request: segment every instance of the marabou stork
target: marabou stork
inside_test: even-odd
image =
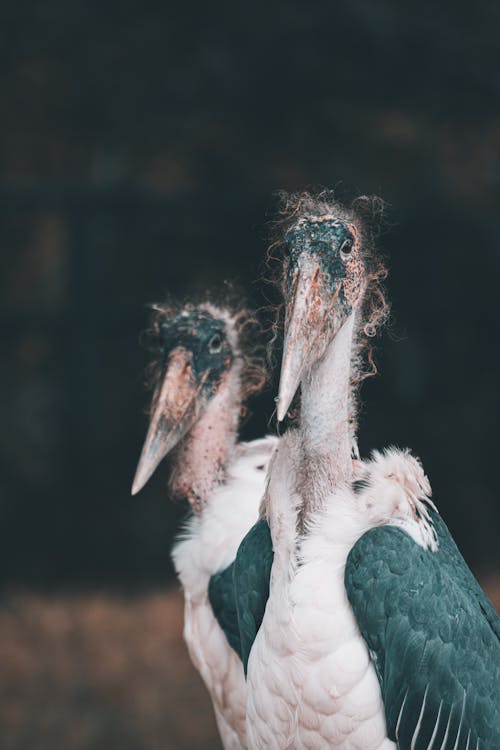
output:
[[[500,750],[500,619],[467,566],[430,497],[431,489],[419,461],[406,452],[390,449],[353,465],[350,456],[356,413],[357,387],[363,373],[363,348],[385,306],[380,288],[381,266],[375,252],[360,199],[348,210],[327,195],[291,197],[283,235],[287,253],[282,280],[286,306],[285,337],[278,403],[278,420],[282,420],[300,383],[301,387],[300,426],[285,433],[270,466],[265,505],[274,550],[269,599],[248,660],[247,737],[250,748],[313,749],[325,748],[425,750]],[[254,575],[247,584],[253,591],[236,592],[240,622],[249,617],[247,601],[264,590],[267,582]]]
[[[139,492],[167,453],[173,452],[169,485],[171,495],[187,498],[193,513],[173,551],[173,560],[184,591],[185,603],[184,637],[193,663],[200,673],[211,695],[221,739],[226,750],[246,748],[245,724],[246,686],[239,650],[239,634],[234,623],[227,640],[213,613],[229,605],[224,586],[215,586],[213,595],[209,597],[210,578],[230,564],[243,537],[257,519],[269,460],[278,439],[270,437],[248,443],[236,442],[243,401],[251,393],[260,390],[265,380],[265,371],[250,335],[255,330],[250,313],[243,310],[234,311],[208,303],[178,307],[166,304],[155,306],[153,330],[159,339],[160,361],[156,363],[156,385],[150,410],[150,424],[133,483],[132,494]]]

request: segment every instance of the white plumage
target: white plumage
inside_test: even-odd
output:
[[[241,443],[236,447],[234,458],[228,468],[227,480],[210,495],[202,514],[191,516],[172,553],[175,566],[184,591],[185,607],[184,636],[192,661],[200,673],[211,696],[223,745],[227,749],[246,748],[245,714],[247,690],[241,659],[232,649],[214,616],[208,597],[208,584],[212,575],[228,566],[234,559],[239,543],[258,518],[259,506],[263,495],[269,460],[277,444],[277,438],[268,437],[248,443]]]
[[[376,454],[371,462],[364,462],[363,471],[375,478],[378,497],[387,497],[387,507],[370,508],[371,517],[367,524],[367,507],[372,505],[372,494],[368,491],[355,496],[349,486],[340,487],[328,500],[323,511],[312,520],[303,540],[297,534],[297,503],[294,508],[293,467],[300,456],[297,433],[290,432],[283,437],[272,467],[268,495],[273,501],[268,507],[275,552],[270,593],[264,620],[251,652],[248,671],[248,730],[250,747],[313,749],[328,748],[374,749],[395,747],[386,737],[385,721],[379,687],[366,645],[360,633],[345,593],[344,570],[348,553],[358,538],[368,529],[391,518],[395,510],[401,523],[413,524],[411,506],[415,497],[420,504],[428,485],[420,467],[413,457],[392,450],[384,456]]]
[[[328,497],[323,510],[308,523],[307,534],[301,538],[297,532],[299,499],[294,504],[294,467],[300,459],[301,451],[298,432],[289,432],[282,439],[273,463],[268,492],[268,514],[275,550],[270,593],[264,620],[251,652],[248,671],[248,731],[250,748],[293,748],[307,750],[334,748],[365,750],[396,747],[386,736],[384,709],[378,682],[366,643],[360,633],[345,591],[344,573],[347,556],[354,544],[368,529],[387,523],[402,526],[423,548],[435,545],[431,527],[417,521],[415,511],[425,514],[431,488],[418,461],[407,452],[390,449],[383,454],[375,452],[370,461],[356,462],[355,474],[370,480],[366,490],[356,494],[349,485],[341,485]]]

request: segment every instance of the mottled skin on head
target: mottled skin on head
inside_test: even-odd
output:
[[[182,304],[169,301],[152,306],[153,313],[150,328],[147,332],[149,347],[155,355],[146,370],[146,386],[155,390],[161,378],[166,358],[175,346],[184,342],[197,353],[196,369],[201,376],[206,369],[211,369],[207,384],[214,386],[224,370],[231,367],[234,359],[242,358],[241,383],[241,401],[261,390],[268,379],[265,364],[265,356],[261,342],[262,333],[260,325],[253,312],[242,304],[242,294],[235,291],[224,289],[224,300],[220,303],[217,298]],[[216,352],[217,342],[210,339],[221,334],[221,352]]]
[[[357,320],[354,337],[353,364],[351,372],[352,386],[355,391],[365,377],[376,374],[371,342],[379,327],[387,318],[389,309],[385,297],[382,284],[387,274],[385,266],[375,248],[376,239],[380,233],[384,204],[379,198],[363,196],[352,201],[349,207],[338,202],[330,190],[315,193],[282,194],[280,210],[275,225],[276,241],[271,245],[268,258],[269,266],[276,269],[273,275],[282,292],[284,303],[277,308],[273,341],[279,338],[283,323],[286,332],[290,323],[294,298],[302,298],[310,314],[302,316],[302,339],[306,342],[315,338],[316,356],[321,356],[329,338],[339,330],[345,320],[355,311]],[[305,351],[301,354],[309,356],[310,352]]]
[[[166,318],[160,325],[160,338],[163,355],[163,366],[165,367],[168,357],[173,350],[181,348],[189,353],[192,376],[196,382],[201,383],[201,398],[208,400],[212,398],[220,384],[225,372],[229,370],[234,362],[235,354],[228,337],[227,324],[223,319],[205,309],[199,308],[188,309],[183,310],[173,318]]]
[[[152,330],[157,355],[149,370],[149,382],[155,388],[150,409],[150,425],[134,482],[133,493],[139,491],[167,453],[171,454],[170,492],[175,497],[187,498],[195,512],[201,511],[214,486],[224,480],[227,466],[235,446],[238,426],[244,398],[253,392],[260,390],[266,380],[265,371],[255,345],[249,345],[248,340],[256,335],[256,321],[246,309],[233,310],[205,302],[198,305],[188,304],[181,308],[167,304],[155,306]]]
[[[311,217],[302,218],[285,233],[285,244],[289,251],[285,269],[285,294],[292,289],[296,271],[305,258],[314,259],[321,270],[318,280],[318,286],[323,285],[333,290],[336,284],[341,283],[338,293],[338,301],[347,317],[362,295],[364,277],[364,265],[361,251],[359,234],[354,223],[330,216]]]
[[[195,512],[201,512],[208,496],[215,485],[224,480],[231,447],[235,442],[239,418],[240,378],[242,363],[234,333],[231,341],[231,324],[229,319],[224,320],[219,311],[202,309],[181,312],[172,325],[167,321],[162,328],[162,339],[166,352],[168,347],[182,345],[190,352],[194,376],[198,383],[202,383],[200,395],[200,414],[186,435],[173,450],[169,483],[170,492],[174,498],[186,498]]]

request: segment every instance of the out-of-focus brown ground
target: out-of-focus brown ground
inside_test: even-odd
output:
[[[0,609],[0,748],[6,750],[219,750],[220,745],[209,699],[201,680],[191,664],[182,637],[183,606],[181,594],[175,590],[165,594],[131,598],[116,598],[94,595],[63,597],[44,597],[32,595],[12,595],[2,601]]]
[[[117,598],[101,595],[90,595],[46,597],[27,594],[10,595],[2,600],[0,610],[0,746],[3,750],[214,750],[220,746],[209,699],[201,680],[190,663],[182,638],[182,595],[175,590],[165,593],[132,598]],[[486,577],[482,582],[496,607],[500,612],[500,578]]]

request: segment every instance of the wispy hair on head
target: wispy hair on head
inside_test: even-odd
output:
[[[203,310],[225,322],[235,358],[241,358],[241,392],[242,402],[251,396],[260,392],[267,383],[266,352],[261,324],[257,316],[246,304],[243,296],[236,286],[226,283],[222,289],[209,291],[180,301],[168,295],[161,303],[153,303],[148,306],[151,312],[149,325],[142,337],[145,346],[153,356],[145,371],[145,384],[147,389],[155,389],[160,379],[165,353],[162,346],[161,334],[162,326],[167,322],[172,322],[184,312]]]
[[[386,297],[384,283],[387,276],[387,267],[377,246],[378,240],[386,225],[386,204],[380,197],[363,195],[347,201],[337,199],[333,190],[324,189],[290,193],[282,191],[277,194],[278,202],[277,214],[271,226],[271,243],[268,250],[266,261],[268,279],[281,290],[284,270],[287,262],[287,251],[285,239],[287,232],[303,218],[328,216],[355,224],[360,237],[365,273],[365,287],[360,312],[363,325],[357,329],[356,351],[357,361],[353,369],[352,384],[355,388],[366,378],[377,373],[373,350],[373,341],[381,327],[388,319],[390,309]],[[268,360],[274,365],[276,344],[282,338],[284,302],[280,301],[276,306],[271,339],[268,345]]]

